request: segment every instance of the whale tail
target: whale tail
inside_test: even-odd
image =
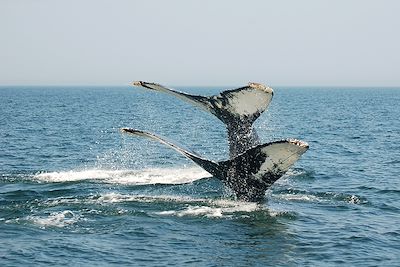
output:
[[[235,192],[235,194],[239,199],[247,201],[259,201],[263,199],[267,189],[288,171],[288,169],[296,163],[303,153],[307,151],[309,147],[307,143],[296,139],[289,139],[261,144],[250,149],[232,159],[218,163],[227,171],[225,178],[225,184]]]
[[[181,99],[198,107],[214,115],[226,125],[228,132],[228,140],[230,147],[230,157],[232,158],[252,147],[260,144],[258,136],[252,125],[255,120],[259,117],[262,112],[266,110],[273,97],[273,90],[266,86],[256,83],[250,83],[246,86],[235,89],[224,91],[217,95],[211,96],[203,96],[193,95],[177,91],[155,83],[150,83],[141,81],[137,81],[132,84],[152,90],[169,94]]]
[[[195,152],[184,149],[179,145],[155,134],[139,130],[128,128],[122,128],[121,132],[137,136],[146,137],[157,141],[175,150],[191,160],[215,177],[223,181],[228,187],[232,189],[238,199],[249,201],[259,201],[264,197],[265,191],[289,169],[300,157],[308,148],[308,144],[302,141],[291,139],[262,144],[252,148],[237,156],[230,160],[215,162],[204,158]]]
[[[135,81],[132,85],[143,87],[148,89],[166,93],[172,95],[203,109],[204,110],[213,114],[219,119],[225,123],[231,123],[231,121],[245,121],[252,124],[268,106],[272,99],[273,95],[273,90],[267,86],[257,83],[250,83],[246,86],[235,89],[224,91],[217,95],[211,96],[204,96],[192,95],[168,88],[159,84],[140,81]]]
[[[194,162],[212,175],[217,177],[221,177],[221,172],[220,167],[218,163],[204,158],[199,155],[195,152],[182,148],[182,146],[177,144],[172,141],[168,140],[167,138],[158,136],[152,133],[135,129],[129,128],[122,128],[121,131],[123,133],[129,134],[131,135],[145,137],[159,142],[171,148],[180,153]]]

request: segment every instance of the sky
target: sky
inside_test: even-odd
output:
[[[242,85],[251,81],[278,86],[400,86],[400,1],[394,0],[301,0],[282,0],[278,1],[260,0],[241,1],[231,0],[145,0],[0,0],[0,85],[126,85],[135,80],[153,81],[167,85],[217,86]]]

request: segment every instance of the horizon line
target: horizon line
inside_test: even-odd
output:
[[[133,87],[133,85],[129,84],[0,84],[0,87],[4,88],[5,87],[64,87],[105,87],[109,86],[116,87]],[[400,88],[400,85],[273,85],[265,84],[273,88],[289,88],[293,87],[302,88],[372,88],[377,87],[382,88]],[[235,88],[241,86],[248,83],[245,83],[241,85],[167,85],[175,88],[179,88],[186,87],[191,88],[195,87],[200,88],[221,87],[226,88]]]

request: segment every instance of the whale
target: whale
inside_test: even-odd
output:
[[[214,177],[221,180],[225,185],[231,189],[239,200],[256,202],[260,201],[264,198],[266,190],[276,181],[287,172],[287,171],[300,157],[308,148],[308,143],[295,139],[280,140],[255,146],[243,153],[231,159],[217,162],[207,159],[195,152],[182,148],[182,146],[174,142],[150,132],[129,128],[122,128],[121,131],[127,134],[145,137],[159,142],[173,149],[188,158],[208,172]]]
[[[235,89],[224,91],[217,95],[211,96],[197,96],[171,89],[156,83],[137,81],[133,85],[160,92],[167,93],[192,104],[214,115],[224,123],[228,133],[229,159],[217,162],[208,159],[193,151],[186,148],[176,142],[150,132],[131,128],[121,128],[122,133],[151,139],[169,147],[183,155],[208,172],[214,177],[221,180],[227,187],[231,189],[237,199],[243,201],[259,202],[264,199],[266,190],[269,188],[293,166],[308,149],[309,145],[303,141],[295,139],[285,139],[267,143],[261,143],[257,133],[253,126],[254,121],[268,108],[273,96],[273,91],[270,87],[257,83],[250,83],[246,86]]]
[[[204,96],[192,95],[168,88],[159,84],[140,81],[135,81],[133,85],[155,91],[166,93],[172,95],[216,116],[225,125],[227,132],[230,158],[237,156],[252,147],[260,144],[260,140],[253,124],[258,117],[268,108],[273,96],[273,89],[267,86],[257,83],[252,82],[245,86],[238,88],[224,91],[217,95],[211,96]]]

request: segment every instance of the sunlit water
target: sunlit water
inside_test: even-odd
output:
[[[56,265],[79,266],[169,265],[190,266],[396,266],[400,265],[400,90],[373,88],[275,88],[275,95],[270,107],[256,122],[256,127],[263,142],[292,137],[308,141],[310,148],[297,164],[267,192],[264,203],[238,202],[221,183],[180,155],[157,143],[121,134],[118,128],[131,127],[152,131],[177,141],[213,160],[228,159],[228,150],[224,126],[214,117],[172,97],[131,87],[74,88],[52,87],[2,87],[0,91],[0,266],[52,266]],[[216,88],[189,88],[189,92],[209,95],[220,91]]]

